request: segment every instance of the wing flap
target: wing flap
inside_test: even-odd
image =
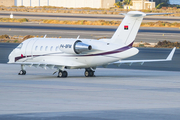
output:
[[[37,68],[38,67],[40,67],[46,69],[47,67],[51,69],[55,68],[59,68],[67,66],[67,67],[71,67],[82,66],[85,64],[77,62],[72,62],[68,64],[69,63],[64,63],[66,64],[62,63],[62,64],[54,62],[49,62],[45,61],[47,62],[17,62],[13,64],[21,64],[31,67],[33,66]]]

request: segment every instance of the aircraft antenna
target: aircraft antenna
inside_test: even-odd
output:
[[[46,38],[47,34],[43,37]]]
[[[80,37],[80,35],[78,35],[77,39],[81,38]]]

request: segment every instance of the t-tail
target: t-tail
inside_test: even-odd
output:
[[[136,11],[132,11],[125,14],[125,17],[116,31],[112,37],[111,40],[112,43],[124,45],[130,45],[135,39],[141,24],[144,16],[146,16],[146,14],[142,12]]]
[[[151,15],[158,15],[169,14],[173,14],[171,13],[152,13],[146,14],[142,12],[136,11],[131,11],[126,14],[122,14],[126,16],[125,17],[120,25],[112,37],[111,40],[112,43],[123,45],[132,45],[132,43],[133,43],[135,39],[141,24],[143,19],[143,17]]]

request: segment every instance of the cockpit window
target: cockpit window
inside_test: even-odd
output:
[[[23,43],[20,44],[15,48],[20,49],[21,49],[23,45]]]

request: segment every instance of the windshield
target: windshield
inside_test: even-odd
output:
[[[20,44],[15,48],[20,49],[21,49],[23,45],[23,43]]]

